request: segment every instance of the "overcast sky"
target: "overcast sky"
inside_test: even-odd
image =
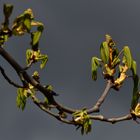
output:
[[[92,56],[98,56],[100,43],[103,41],[106,33],[110,34],[117,43],[119,49],[125,45],[128,45],[131,49],[134,57],[139,64],[139,56],[140,48],[139,44],[140,38],[140,0],[134,0],[88,0],[35,0],[31,1],[27,0],[0,0],[0,23],[3,19],[2,8],[4,3],[10,3],[14,5],[13,15],[11,19],[20,14],[27,8],[32,8],[36,19],[42,21],[45,26],[45,30],[41,39],[40,46],[44,52],[50,57],[46,68],[40,73],[42,77],[41,80],[43,84],[52,84],[55,91],[61,95],[56,99],[67,106],[77,108],[81,108],[86,106],[91,107],[100,95],[103,90],[105,85],[105,81],[99,72],[97,82],[92,81],[91,76],[91,68],[90,64]],[[92,130],[90,134],[82,136],[79,131],[76,131],[74,127],[61,123],[42,111],[29,101],[24,112],[18,109],[17,109],[15,101],[16,97],[16,89],[7,83],[4,78],[0,75],[0,111],[1,109],[0,118],[0,139],[3,140],[86,140],[99,140],[103,139],[112,140],[125,139],[130,140],[139,138],[140,125],[137,125],[134,121],[121,122],[114,125],[97,121],[93,121]],[[100,111],[108,117],[123,115],[128,112],[129,112],[132,92],[132,81],[127,81],[122,89],[118,93],[111,90],[111,92]],[[11,53],[16,60],[22,65],[25,65],[25,50],[30,47],[29,44],[30,43],[29,36],[24,37],[9,39],[6,50]],[[10,66],[0,57],[0,63],[6,70],[6,72],[10,77],[18,82],[16,74]]]

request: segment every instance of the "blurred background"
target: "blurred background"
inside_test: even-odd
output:
[[[40,72],[41,78],[41,82],[44,84],[49,84],[53,85],[55,91],[60,94],[57,98],[58,101],[67,106],[75,108],[91,107],[96,101],[103,91],[105,85],[105,81],[102,76],[101,71],[98,72],[98,79],[96,82],[92,81],[91,74],[91,56],[99,56],[99,50],[100,44],[104,39],[106,33],[110,34],[115,41],[120,50],[124,45],[128,45],[132,51],[133,57],[139,65],[139,55],[140,49],[139,45],[140,37],[140,0],[108,0],[104,1],[98,0],[37,0],[30,1],[26,0],[0,0],[0,23],[3,23],[3,16],[2,9],[4,3],[9,3],[14,5],[14,10],[11,19],[11,21],[25,10],[28,8],[32,8],[36,19],[43,22],[45,27],[45,30],[40,42],[40,49],[49,56],[49,60],[45,69],[40,71],[37,64],[34,68],[29,71],[30,75],[35,68]],[[134,139],[138,139],[139,135],[140,125],[139,125],[132,121],[121,122],[113,125],[105,122],[93,121],[92,130],[90,134],[82,136],[78,130],[77,133],[74,127],[60,122],[51,117],[47,114],[43,112],[38,108],[29,100],[27,104],[26,108],[23,112],[16,107],[16,89],[7,83],[4,78],[0,76],[0,139],[3,140],[59,140],[57,139],[64,140],[89,140],[94,139],[98,140],[105,139],[112,140],[125,139],[129,140]],[[104,103],[101,109],[101,113],[108,117],[124,115],[129,112],[131,100],[133,84],[131,80],[127,80],[122,89],[118,92],[111,90],[110,94]],[[5,44],[7,45],[6,49],[23,67],[25,64],[25,52],[27,48],[30,48],[30,38],[28,35],[23,37],[13,37]],[[5,72],[9,75],[11,79],[15,79],[16,82],[20,82],[16,74],[10,65],[0,56],[0,64],[5,68]]]

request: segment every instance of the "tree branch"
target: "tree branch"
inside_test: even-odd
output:
[[[108,118],[107,118],[101,115],[98,115],[90,116],[91,119],[96,120],[107,122],[109,122],[113,124],[121,121],[124,121],[133,119],[132,115],[130,114],[128,114],[120,117]]]
[[[22,86],[17,84],[10,79],[6,74],[3,68],[0,66],[0,69],[1,73],[3,76],[7,81],[7,82],[15,87],[20,88],[25,88]]]
[[[1,46],[0,49],[0,53],[4,59],[6,59],[9,64],[10,62],[10,64],[16,71],[20,77],[21,79],[21,74],[25,80],[32,85],[42,93],[43,93],[45,97],[47,97],[50,103],[56,106],[56,107],[59,111],[63,111],[67,113],[72,114],[77,111],[77,110],[66,107],[57,102],[56,101],[53,96],[53,95],[57,95],[56,94],[53,90],[52,93],[49,93],[46,88],[39,83],[34,79],[30,77],[24,69],[25,68],[23,68],[6,52]],[[112,84],[110,80],[109,80],[103,93],[93,108],[87,110],[88,113],[99,112],[99,108],[105,99],[106,95],[107,97],[108,92],[112,86]]]
[[[48,93],[47,89],[35,80],[29,76],[25,70],[7,53],[1,46],[0,48],[0,53],[7,61],[7,62],[11,64],[11,66],[15,69],[17,73],[21,73],[23,77],[27,82],[31,84],[36,88],[42,93],[43,93],[45,97],[47,97],[51,104],[56,106],[56,107],[59,111],[63,111],[70,114],[73,114],[76,110],[69,108],[63,106],[55,101],[52,95],[56,93],[54,91],[53,94]],[[96,103],[94,107],[90,109],[87,110],[87,112],[88,114],[99,111],[100,106],[101,106],[109,92],[109,91],[113,85],[111,81],[112,80],[108,80],[104,91],[99,99]],[[114,123],[126,120],[130,120],[132,119],[132,115],[130,114],[124,116],[115,118],[105,118],[104,116],[100,115],[90,115],[90,118],[94,120],[98,120],[107,122]],[[55,114],[48,109],[44,106],[38,101],[33,97],[32,98],[34,103],[42,110],[54,117],[62,122],[69,124],[76,124],[72,121],[74,120],[67,120],[61,117],[60,116],[59,114]],[[3,74],[3,71],[2,72]]]
[[[50,103],[56,106],[57,109],[61,111],[62,110],[66,111],[66,112],[71,114],[75,112],[75,110],[61,106],[61,104],[60,104],[55,101],[53,96],[56,95],[57,95],[54,91],[50,92],[52,93],[48,92],[48,90],[34,79],[30,77],[24,69],[24,68],[21,67],[9,54],[10,53],[7,53],[0,45],[0,54],[15,70],[19,76],[21,80],[21,75],[26,81],[26,82],[30,83],[32,85],[37,89],[46,97],[47,97]]]
[[[92,115],[88,116],[91,118],[89,119],[101,121],[108,122],[113,124],[119,122],[133,119],[133,116],[130,114],[128,114],[120,117],[108,118],[107,118],[102,115]],[[35,96],[32,96],[32,99],[33,101],[40,109],[54,117],[60,121],[67,124],[71,124],[76,125],[76,124],[77,123],[72,120],[68,120],[61,117],[59,116],[61,115],[55,114],[47,109],[47,108],[40,103]]]
[[[6,61],[7,59],[7,61],[15,70],[21,79],[21,76],[29,83],[35,87],[44,94],[44,96],[48,98],[50,102],[55,103],[53,96],[53,94],[49,93],[46,88],[45,88],[35,80],[29,76],[25,70],[10,56],[0,45],[0,54]]]
[[[74,122],[63,118],[59,115],[52,112],[42,104],[38,101],[36,97],[32,95],[32,99],[35,104],[43,111],[47,113],[55,118],[60,121],[67,124],[71,124],[75,125],[75,123]]]
[[[33,64],[33,60],[24,68],[22,69],[27,70],[30,68],[31,68],[32,64]]]
[[[114,84],[110,81],[112,80],[108,80],[105,88],[102,94],[96,103],[93,107],[94,108],[89,109],[87,112],[90,114],[94,112],[99,112],[99,109],[102,104],[104,101],[109,92],[109,91],[113,85]]]

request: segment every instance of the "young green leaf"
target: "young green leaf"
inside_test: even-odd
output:
[[[86,110],[87,109],[83,109],[79,111],[76,111],[73,115],[74,120],[78,125],[77,129],[81,128],[81,133],[83,136],[84,133],[88,134],[91,130],[91,125],[92,123],[88,114]]]
[[[36,45],[38,43],[41,36],[41,32],[39,31],[37,31],[31,34],[32,42],[32,46]]]
[[[100,53],[102,61],[106,64],[109,62],[109,47],[107,43],[108,42],[103,42],[100,47]]]
[[[26,98],[27,92],[28,91],[22,88],[18,88],[17,93],[18,94],[16,100],[17,107],[22,109],[23,111],[25,108],[26,104],[26,100],[27,96]]]
[[[136,76],[137,71],[137,67],[136,60],[135,62],[133,59],[131,69],[134,77],[135,76]]]
[[[24,20],[24,25],[25,25],[28,32],[30,32],[31,28],[31,19],[27,18]]]
[[[46,54],[45,56],[41,61],[40,68],[43,69],[45,67],[48,60],[48,58]]]
[[[24,11],[24,13],[19,16],[15,19],[12,27],[12,31],[14,35],[20,35],[18,36],[23,35],[26,33],[29,33],[31,29],[31,21],[33,20],[33,16],[32,11],[31,9],[28,9]]]
[[[100,64],[97,57],[92,57],[91,63],[92,73],[92,78],[93,80],[97,80],[97,69],[99,65],[100,67]]]
[[[128,46],[125,46],[124,49],[124,55],[126,59],[126,63],[129,69],[130,67],[131,69],[132,61],[132,57],[131,52]]]
[[[29,64],[30,64],[31,60],[31,55],[32,57],[33,51],[31,49],[27,49],[26,52],[26,63]]]
[[[32,21],[31,24],[33,26],[37,26],[37,31],[33,32],[31,35],[31,40],[32,38],[31,44],[33,49],[37,49],[38,48],[38,44],[42,33],[44,28],[44,25],[40,22]]]
[[[39,54],[37,58],[36,59],[37,61],[41,61],[40,67],[42,70],[45,66],[48,60],[48,56],[46,55]]]

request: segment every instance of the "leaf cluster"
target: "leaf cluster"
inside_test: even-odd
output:
[[[78,127],[77,128],[77,129],[81,128],[81,132],[82,136],[85,132],[87,134],[91,131],[91,127],[92,123],[88,114],[86,110],[87,109],[82,109],[84,110],[76,111],[73,115],[74,123],[75,121]]]
[[[100,53],[101,59],[100,59],[96,57],[92,57],[91,63],[92,75],[93,80],[96,80],[97,78],[97,73],[98,67],[101,67],[103,71],[103,75],[105,79],[111,80],[114,86],[112,87],[116,90],[119,90],[123,84],[126,78],[130,76],[126,72],[130,70],[132,74],[133,84],[133,92],[131,104],[131,111],[132,109],[133,114],[137,115],[139,113],[134,113],[139,111],[135,111],[139,109],[138,103],[140,95],[139,92],[139,77],[137,73],[137,64],[135,60],[133,58],[129,47],[128,46],[124,46],[122,50],[120,52],[116,45],[111,36],[107,34],[106,37],[105,41],[102,42],[100,48]]]

